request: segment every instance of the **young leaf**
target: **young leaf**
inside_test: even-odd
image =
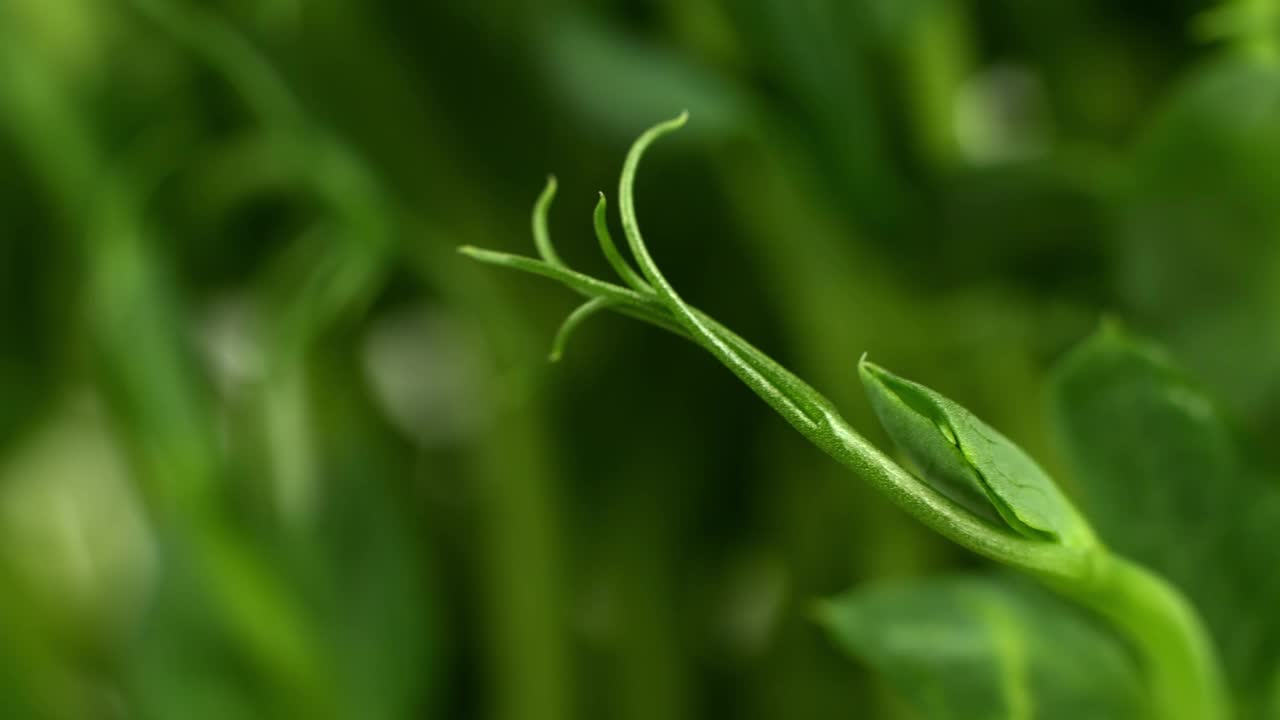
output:
[[[1023,450],[960,405],[919,384],[899,377],[864,359],[859,364],[859,372],[875,412],[887,432],[930,484],[982,517],[1005,525],[1022,536],[1085,547],[1095,542],[1089,526],[1049,476]]]
[[[1280,490],[1249,472],[1215,406],[1159,350],[1108,325],[1070,354],[1056,372],[1053,397],[1055,425],[1080,491],[1081,502],[1107,545],[1157,571],[1186,593],[1203,615],[1224,657],[1228,678],[1242,701],[1242,716],[1249,717],[1248,707],[1269,702],[1280,675],[1280,574]]]
[[[1140,670],[1122,642],[1094,619],[1044,590],[1004,577],[974,576],[888,582],[855,590],[819,606],[819,619],[842,649],[870,665],[896,689],[906,703],[928,720],[1079,720],[1139,720],[1151,717]]]

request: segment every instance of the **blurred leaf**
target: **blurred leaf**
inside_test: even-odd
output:
[[[1147,717],[1142,680],[1135,662],[1119,640],[1074,607],[1041,589],[1004,577],[958,577],[888,582],[855,590],[820,607],[820,619],[844,650],[878,670],[914,709],[930,720],[1019,720],[1032,717],[1042,720],[1134,720]]]
[[[1054,157],[1040,161],[998,165],[956,173],[945,186],[942,235],[936,251],[940,255],[935,267],[921,269],[929,273],[943,273],[941,280],[970,287],[978,283],[1013,286],[1020,291],[1041,298],[1057,298],[1067,295],[1091,302],[1105,289],[1098,270],[1106,258],[1107,242],[1114,233],[1113,217],[1105,201],[1105,173],[1093,171],[1076,172]]]
[[[1280,490],[1251,474],[1238,453],[1229,431],[1210,400],[1159,350],[1107,326],[1070,355],[1057,371],[1053,399],[1057,428],[1080,489],[1081,501],[1104,543],[1161,573],[1184,591],[1203,614],[1223,654],[1231,682],[1249,701],[1264,702],[1280,666],[1280,580],[1274,569],[1280,565]]]
[[[826,0],[798,3],[788,0],[744,0],[725,4],[727,14],[756,58],[756,83],[778,117],[769,129],[768,142],[779,145],[807,166],[818,186],[846,217],[853,217],[870,236],[894,239],[895,245],[908,246],[915,240],[918,197],[896,152],[900,127],[888,106],[901,102],[896,95],[891,103],[884,102],[881,70],[867,55],[874,20],[860,4]]]
[[[1280,288],[1280,66],[1233,60],[1218,62],[1192,74],[1175,93],[1140,142],[1133,157],[1133,190],[1126,199],[1122,244],[1118,247],[1114,276],[1128,305],[1157,337],[1168,344],[1234,408],[1252,420],[1267,411],[1274,420],[1280,392]]]
[[[564,19],[555,24],[556,30],[546,41],[544,50],[551,81],[589,123],[628,137],[641,125],[656,117],[668,117],[687,109],[696,118],[699,132],[724,133],[740,127],[748,120],[748,107],[736,88],[719,77],[709,68],[699,66],[670,49],[657,45],[647,45],[604,24],[583,19]]]
[[[393,720],[420,716],[434,678],[430,652],[434,645],[434,601],[427,583],[430,566],[416,521],[421,521],[409,494],[414,460],[409,447],[390,440],[363,383],[342,383],[357,373],[358,352],[352,352],[339,363],[322,363],[312,390],[312,406],[316,407],[321,496],[310,532],[300,535],[300,553],[313,568],[307,590],[318,615],[319,634],[326,638],[332,658],[330,672],[342,699],[341,717]]]
[[[155,595],[151,601],[146,625],[135,639],[127,661],[127,680],[130,715],[147,720],[182,717],[198,720],[236,720],[270,716],[283,709],[271,707],[265,688],[267,683],[248,669],[250,665],[239,653],[196,574],[171,558]]]

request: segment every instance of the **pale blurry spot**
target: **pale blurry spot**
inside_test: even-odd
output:
[[[5,0],[0,6],[0,23],[11,23],[31,46],[39,50],[42,57],[52,59],[64,71],[74,76],[102,71],[104,52],[111,37],[109,13],[104,13],[102,0]]]
[[[379,407],[394,426],[422,447],[437,447],[458,444],[475,436],[484,426],[491,413],[484,391],[485,362],[475,340],[462,322],[439,307],[421,306],[387,312],[374,322],[364,341],[363,354],[364,373]]]
[[[252,402],[260,413],[269,453],[274,501],[282,519],[294,525],[302,524],[310,517],[315,504],[315,471],[312,460],[314,454],[310,439],[310,411],[304,374],[296,371],[278,372],[269,378],[262,320],[255,304],[245,295],[231,294],[215,300],[207,306],[198,325],[197,342],[209,373],[223,398],[232,406],[244,398]],[[234,433],[231,424],[237,422],[235,413],[224,415],[221,430],[225,440]]]
[[[1046,91],[1040,78],[1029,69],[1013,65],[994,65],[982,70],[965,82],[957,97],[954,120],[956,136],[962,153],[972,163],[984,165],[1024,161],[1043,155],[1049,150],[1053,140],[1053,131]]]
[[[1189,388],[1181,387],[1172,387],[1166,391],[1167,400],[1197,423],[1212,424],[1220,421],[1211,402],[1204,395]]]
[[[896,655],[904,657],[922,656],[932,658],[940,664],[964,664],[976,656],[981,656],[989,652],[988,645],[989,640],[969,626],[951,623],[940,618],[935,622],[923,621],[911,624],[893,623],[874,630],[881,635],[881,643]]]
[[[51,624],[84,630],[105,630],[134,620],[151,588],[156,569],[157,551],[122,453],[109,434],[97,402],[89,396],[79,398],[20,446],[0,469],[0,549],[19,586],[4,591],[18,593]]]
[[[215,301],[209,305],[199,325],[198,341],[212,375],[220,391],[227,395],[234,395],[247,386],[262,380],[265,375],[266,362],[260,340],[258,317],[251,303],[241,296],[229,296]]]
[[[628,136],[635,130],[637,118],[667,118],[687,109],[696,120],[687,132],[696,133],[730,134],[740,129],[750,114],[747,100],[713,68],[671,48],[642,41],[607,24],[584,17],[565,17],[553,25],[555,29],[542,44],[544,64],[552,87],[575,113],[587,119],[599,131]]]
[[[263,404],[266,432],[270,447],[270,462],[274,485],[276,506],[285,521],[295,526],[303,525],[313,514],[317,499],[315,456],[311,433],[311,420],[312,412],[303,372],[291,371],[273,376],[263,389],[260,400]]]
[[[787,596],[788,584],[786,569],[772,553],[756,552],[742,558],[729,574],[720,628],[723,642],[732,654],[743,657],[757,657],[766,651],[780,620]]]

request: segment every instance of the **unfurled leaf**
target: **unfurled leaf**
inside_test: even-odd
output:
[[[1240,717],[1270,717],[1250,710],[1269,702],[1280,675],[1280,573],[1280,490],[1250,472],[1238,453],[1228,428],[1209,399],[1158,349],[1129,337],[1116,327],[1106,327],[1068,356],[1057,372],[1052,401],[1057,429],[1080,491],[1080,501],[1104,543],[1166,576],[1189,597],[1205,618],[1224,659],[1229,679],[1242,700]]]
[[[980,516],[1005,524],[1016,533],[1030,538],[1051,540],[1070,545],[1084,545],[1093,542],[1088,525],[1043,469],[1018,446],[958,404],[924,386],[899,377],[863,359],[858,368],[874,410],[885,429],[927,482]]]
[[[1122,642],[1092,618],[1048,592],[1010,578],[973,576],[889,582],[859,589],[821,605],[820,620],[842,648],[876,670],[926,720],[1141,720],[1149,717],[1140,670]]]

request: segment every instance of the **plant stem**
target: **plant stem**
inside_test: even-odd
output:
[[[1099,548],[1091,576],[1065,586],[1059,582],[1050,582],[1055,588],[1103,616],[1131,642],[1143,663],[1153,703],[1153,716],[1162,720],[1225,720],[1230,717],[1227,696],[1215,651],[1208,634],[1195,610],[1176,588],[1162,578],[1137,564]]]
[[[897,464],[849,425],[827,398],[751,344],[683,300],[658,267],[641,236],[633,198],[634,177],[643,152],[655,139],[684,125],[687,113],[655,126],[638,138],[625,161],[618,196],[623,229],[643,279],[639,278],[619,256],[602,220],[603,204],[597,206],[596,227],[603,250],[630,288],[625,288],[575,272],[558,260],[545,229],[545,213],[555,188],[550,182],[535,210],[534,227],[541,260],[467,247],[458,250],[476,260],[549,277],[592,299],[569,317],[557,339],[557,349],[583,317],[605,306],[676,333],[703,347],[811,442],[880,491],[917,520],[960,545],[986,557],[1030,573],[1068,597],[1103,616],[1132,643],[1144,666],[1152,701],[1153,717],[1162,720],[1228,720],[1227,697],[1214,648],[1195,610],[1172,585],[1138,565],[1112,554],[1089,533],[1082,538],[1052,542],[1025,537],[987,522]]]

